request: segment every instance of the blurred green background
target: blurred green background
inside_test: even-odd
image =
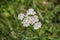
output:
[[[60,0],[0,0],[0,40],[60,40]],[[39,21],[43,22],[42,23],[42,27],[40,29],[36,30],[33,29],[32,26],[31,26],[27,28],[23,27],[20,20],[17,19],[19,13],[23,12],[24,14],[28,8],[29,10],[29,8],[33,8],[36,12],[39,17]]]

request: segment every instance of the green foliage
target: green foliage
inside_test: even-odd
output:
[[[0,7],[1,5],[0,10],[0,40],[60,40],[60,1],[58,0],[54,1],[56,0],[0,0]],[[34,8],[34,9],[39,17],[39,19],[42,23],[42,27],[40,29],[36,30],[33,29],[32,26],[28,28],[24,28],[21,23],[21,21],[17,19],[19,13],[23,12],[24,14],[28,8],[29,9],[30,8]]]

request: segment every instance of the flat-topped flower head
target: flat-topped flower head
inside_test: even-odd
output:
[[[25,15],[22,13],[21,12],[18,16],[19,21],[20,20],[24,20],[23,19]]]
[[[36,30],[40,28],[41,28],[42,25],[41,22],[36,22],[38,23],[35,23],[33,27],[35,28],[33,29],[37,29]]]
[[[34,29],[36,29],[36,30],[42,27],[40,26],[42,25],[41,22],[40,23],[37,15],[35,15],[36,13],[33,8],[29,8],[31,9],[28,9],[26,14],[25,15],[22,13],[19,14],[18,17],[19,20],[23,20],[21,21],[23,26],[25,27],[29,27],[31,23],[32,26],[33,24]]]

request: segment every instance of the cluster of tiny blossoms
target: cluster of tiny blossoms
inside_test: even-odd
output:
[[[39,22],[38,16],[37,16],[35,11],[33,11],[35,10],[31,8],[29,9],[28,9],[26,14],[21,13],[18,15],[18,19],[21,20],[24,27],[29,27],[31,23],[32,26],[33,24],[33,28],[36,29],[41,28],[41,24],[42,26],[41,22]]]

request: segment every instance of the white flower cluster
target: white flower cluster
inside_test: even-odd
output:
[[[41,24],[42,26],[41,21],[40,23],[37,15],[34,15],[37,13],[34,11],[35,10],[31,8],[27,10],[27,14],[26,15],[22,13],[21,12],[18,16],[18,19],[22,20],[22,23],[24,27],[29,27],[30,25],[31,24],[32,24],[34,29],[36,29],[41,28]],[[30,16],[31,15],[33,16]]]

